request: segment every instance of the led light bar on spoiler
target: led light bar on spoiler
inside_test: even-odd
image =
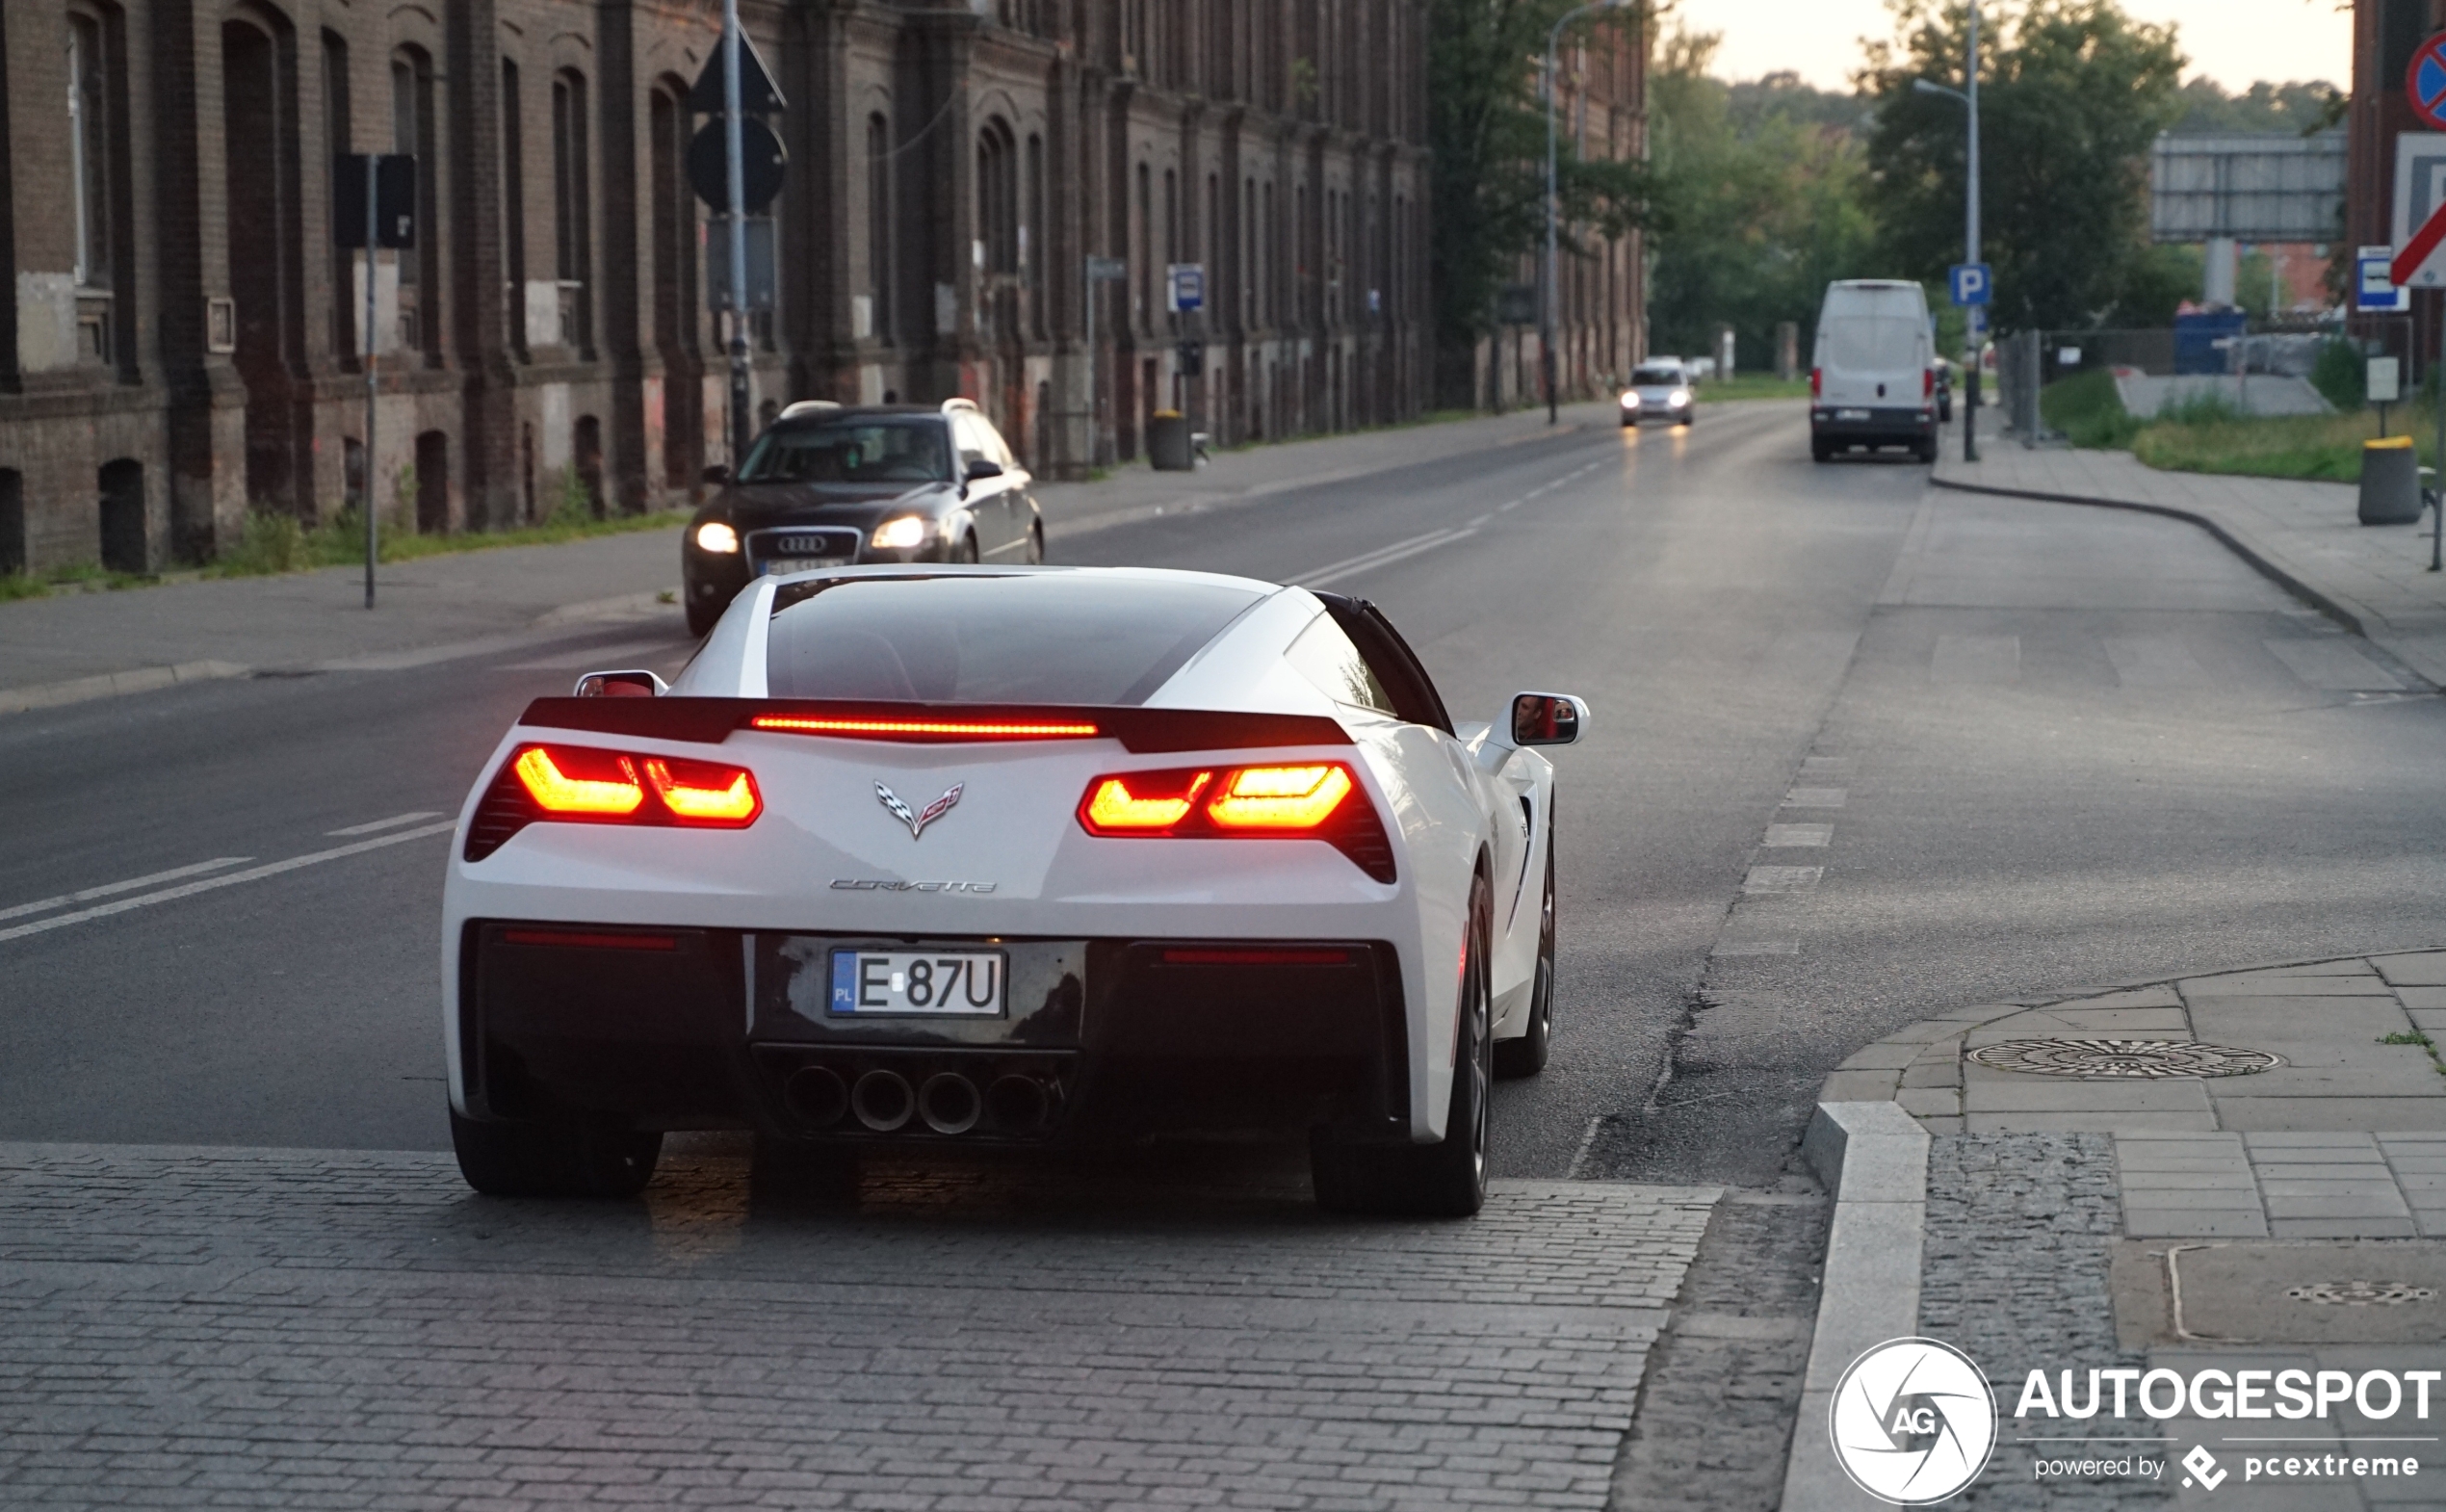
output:
[[[1127,707],[749,699],[668,696],[656,698],[536,698],[519,717],[521,726],[715,744],[742,729],[821,738],[924,743],[976,743],[1111,738],[1132,754],[1352,744],[1340,723],[1327,717]]]

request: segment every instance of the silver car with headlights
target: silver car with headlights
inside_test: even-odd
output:
[[[1620,399],[1621,424],[1629,428],[1648,421],[1668,422],[1682,426],[1690,426],[1695,416],[1695,392],[1689,375],[1680,365],[1652,362],[1639,365]]]

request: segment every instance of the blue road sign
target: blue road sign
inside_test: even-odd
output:
[[[1205,286],[1205,272],[1202,264],[1173,264],[1167,268],[1168,280],[1169,307],[1176,314],[1196,311],[1203,308]]]
[[[2407,68],[2406,83],[2407,98],[2417,116],[2433,129],[2446,129],[2446,32],[2429,38],[2417,50]]]
[[[1952,302],[1958,306],[1986,306],[1991,302],[1992,282],[1991,264],[1958,264],[1949,269],[1949,283]]]
[[[2359,313],[2408,313],[2410,308],[2408,290],[2396,286],[2391,279],[2392,248],[2366,247],[2359,248],[2355,259],[2355,304]]]

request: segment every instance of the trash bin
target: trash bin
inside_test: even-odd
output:
[[[1162,410],[1156,412],[1151,421],[1149,432],[1149,454],[1152,467],[1158,470],[1192,471],[1194,461],[1190,429],[1186,417],[1178,411]]]
[[[2358,518],[2361,525],[2400,525],[2419,523],[2422,512],[2416,451],[2411,436],[2395,436],[2365,440],[2359,483]]]

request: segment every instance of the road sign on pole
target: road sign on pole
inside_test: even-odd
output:
[[[2355,263],[2354,302],[2357,312],[2367,314],[2407,314],[2410,307],[2408,292],[2393,283],[2391,273],[2393,248],[2381,246],[2358,248]]]
[[[2428,39],[2415,52],[2407,67],[2406,79],[2407,95],[2416,116],[2433,128],[2446,131],[2446,31]]]
[[[2446,252],[2441,252],[2441,244],[2446,244],[2446,222],[2441,222],[2438,213],[2446,204],[2446,133],[2407,133],[2398,135],[2393,201],[2391,282],[2400,288],[2446,288]]]
[[[1991,302],[1992,274],[1991,265],[1976,263],[1954,265],[1949,271],[1949,285],[1952,303],[1958,306],[1985,306]]]
[[[1175,314],[1199,311],[1204,305],[1205,272],[1202,264],[1171,264],[1167,268],[1168,309]]]

